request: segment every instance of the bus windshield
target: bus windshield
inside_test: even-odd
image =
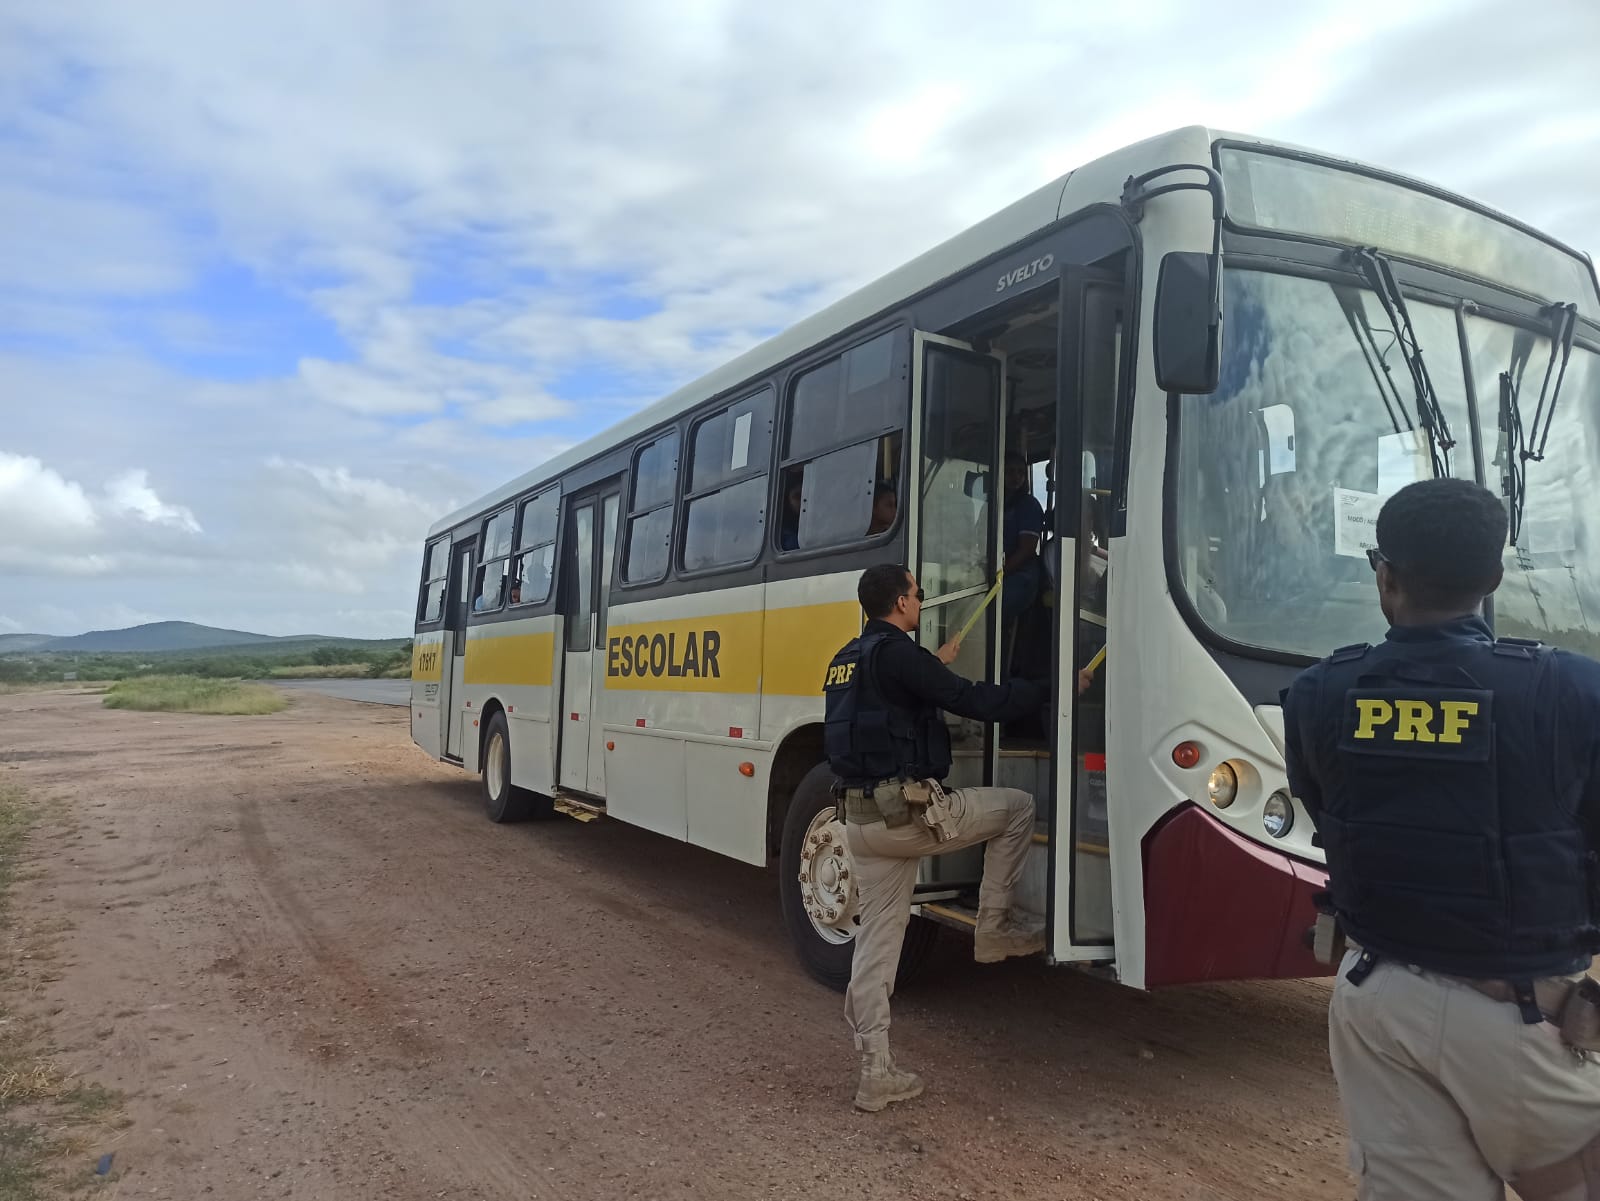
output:
[[[1383,639],[1385,628],[1366,556],[1382,501],[1401,486],[1434,474],[1411,380],[1380,302],[1364,287],[1236,268],[1225,275],[1226,337],[1220,386],[1212,395],[1183,397],[1175,481],[1175,567],[1193,608],[1211,629],[1234,644],[1298,656],[1320,657],[1339,645]],[[1600,653],[1600,507],[1584,501],[1600,493],[1600,356],[1576,346],[1562,387],[1544,460],[1527,463],[1525,511],[1519,545],[1506,550],[1506,578],[1494,601],[1497,630],[1593,654]],[[1523,414],[1530,422],[1550,353],[1550,336],[1474,315],[1464,318],[1465,356],[1454,310],[1409,299],[1407,308],[1455,444],[1448,452],[1450,473],[1472,479],[1479,472],[1473,437],[1475,416],[1486,485],[1501,492],[1510,455],[1501,421],[1501,372],[1520,372]],[[1479,412],[1469,417],[1466,371],[1470,370]]]

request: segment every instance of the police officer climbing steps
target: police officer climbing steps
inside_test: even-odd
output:
[[[872,1112],[922,1093],[922,1079],[897,1067],[889,1048],[890,1000],[921,858],[986,842],[974,957],[985,963],[1044,950],[1042,923],[1021,919],[1009,906],[1034,831],[1034,802],[1025,791],[1006,788],[941,788],[951,766],[951,746],[941,710],[988,722],[1013,720],[1046,704],[1049,692],[1036,682],[1019,680],[1003,685],[969,682],[948,669],[960,647],[954,640],[933,653],[910,639],[919,622],[923,593],[905,566],[884,565],[869,568],[858,581],[858,597],[867,620],[864,630],[835,656],[825,675],[825,746],[846,823],[846,841],[856,876],[859,923],[844,1008],[862,1064],[855,1106]]]
[[[1500,1201],[1509,1182],[1525,1201],[1577,1201],[1600,1193],[1600,995],[1587,973],[1597,942],[1596,853],[1600,843],[1600,664],[1581,656],[1493,634],[1479,612],[1501,582],[1507,520],[1499,498],[1468,480],[1434,479],[1403,487],[1382,506],[1371,553],[1381,607],[1391,627],[1382,645],[1345,647],[1300,675],[1283,697],[1289,783],[1317,825],[1331,880],[1316,942],[1332,957],[1347,939],[1330,1006],[1330,1048],[1363,1201]]]

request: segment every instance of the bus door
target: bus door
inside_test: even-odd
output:
[[[464,708],[464,669],[466,654],[467,624],[476,539],[456,544],[452,558],[451,573],[446,593],[447,617],[443,640],[439,713],[442,725],[441,742],[446,757],[460,759],[462,755]]]
[[[614,483],[574,498],[568,506],[562,555],[561,586],[564,639],[563,665],[557,725],[560,731],[558,783],[562,787],[601,797],[605,796],[602,695],[605,689],[605,631],[621,489]]]
[[[1125,326],[1125,288],[1120,274],[1072,266],[1063,273],[1061,302],[1056,531],[1060,543],[1057,588],[1058,700],[1052,757],[1056,772],[1056,802],[1050,813],[1050,956],[1057,961],[1111,961],[1122,938],[1112,906],[1113,873],[1140,872],[1140,846],[1114,843],[1107,805],[1107,779],[1115,779],[1115,764],[1107,773],[1106,688],[1118,665],[1106,600],[1112,561],[1109,537],[1113,499],[1113,451],[1117,444],[1119,379]],[[1077,669],[1093,664],[1104,650],[1089,689],[1079,698],[1076,687]]]
[[[925,595],[918,640],[933,649],[960,631],[984,602],[998,564],[999,514],[1002,486],[1002,406],[1003,357],[946,337],[917,332],[914,345],[911,477],[904,495],[915,499],[908,516],[912,568]],[[999,744],[990,725],[945,713],[952,740],[953,764],[949,782],[954,787],[987,785],[995,781]],[[965,636],[952,669],[966,678],[993,682],[997,678],[999,653],[997,639],[999,602],[997,597]],[[952,873],[966,866],[951,863],[942,867]]]

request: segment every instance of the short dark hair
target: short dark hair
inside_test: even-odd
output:
[[[874,500],[878,499],[885,495],[893,495],[897,497],[897,489],[893,481],[882,481],[875,486],[874,495]]]
[[[1413,483],[1397,491],[1381,508],[1376,527],[1377,547],[1396,574],[1401,587],[1419,602],[1435,608],[1473,608],[1497,586],[1508,527],[1506,508],[1495,494],[1471,480],[1438,478]]]
[[[908,592],[910,573],[908,568],[899,564],[880,564],[869,568],[862,574],[858,582],[857,593],[860,605],[869,619],[885,618],[893,611],[896,601]]]

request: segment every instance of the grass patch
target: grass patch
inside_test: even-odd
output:
[[[364,663],[348,663],[327,665],[312,664],[275,667],[269,672],[270,678],[299,679],[358,678],[369,678],[372,673],[372,665]]]
[[[37,1201],[79,1194],[86,1181],[93,1143],[100,1140],[121,1109],[122,1097],[117,1092],[66,1073],[39,1050],[44,1033],[36,1020],[19,1017],[8,1005],[8,992],[23,982],[11,978],[21,948],[9,919],[10,888],[22,877],[19,868],[24,839],[41,811],[24,803],[20,790],[0,783],[0,953],[0,1034],[0,1201]]]
[[[102,704],[109,708],[221,715],[248,715],[274,713],[286,707],[287,699],[279,692],[265,685],[245,683],[238,680],[213,679],[180,675],[132,677],[115,683],[104,696]]]

